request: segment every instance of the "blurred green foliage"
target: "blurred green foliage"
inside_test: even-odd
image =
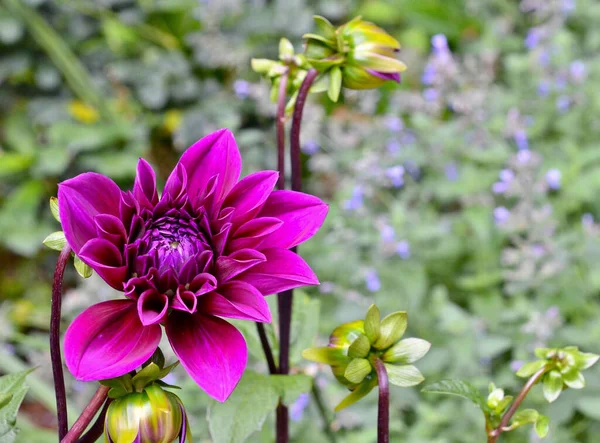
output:
[[[419,365],[428,383],[447,378],[467,379],[482,391],[492,380],[513,395],[523,383],[514,375],[520,363],[530,359],[534,348],[573,345],[597,354],[600,340],[600,227],[594,219],[600,215],[599,85],[600,77],[600,4],[594,0],[420,0],[99,0],[3,0],[0,4],[0,318],[1,372],[13,372],[35,364],[42,367],[27,380],[32,389],[21,412],[22,441],[45,442],[54,423],[47,341],[50,288],[55,252],[43,249],[41,241],[58,227],[46,205],[58,182],[89,169],[108,175],[125,188],[131,185],[138,156],[153,162],[163,182],[182,151],[198,138],[222,126],[234,130],[248,172],[275,166],[274,106],[269,100],[269,88],[250,70],[251,57],[275,58],[280,37],[288,37],[300,52],[300,35],[312,29],[312,14],[321,14],[338,25],[358,14],[382,26],[402,43],[401,58],[409,67],[400,86],[391,84],[378,91],[346,92],[335,106],[322,95],[309,99],[303,131],[306,189],[325,198],[332,208],[323,231],[300,249],[323,283],[307,291],[310,298],[296,297],[293,364],[315,376],[329,411],[348,393],[334,382],[328,368],[301,362],[300,353],[316,334],[316,313],[320,313],[318,346],[327,343],[326,333],[342,323],[361,318],[374,301],[384,311],[409,311],[409,334],[432,342],[432,349]],[[479,443],[484,439],[482,418],[474,406],[456,399],[423,395],[416,389],[392,390],[392,441],[409,443]],[[600,368],[593,367],[586,373],[587,387],[583,392],[567,391],[549,407],[536,387],[526,403],[550,418],[549,443],[595,442],[600,431]],[[329,418],[340,443],[375,441],[376,394],[357,404]],[[64,324],[91,302],[117,296],[94,277],[84,281],[69,268]],[[178,379],[195,438],[208,439],[207,397],[181,373]],[[315,403],[296,406],[291,432],[294,441],[328,442]],[[71,408],[82,409],[94,386],[67,379]],[[265,367],[252,324],[244,328],[254,358],[250,368],[263,372]],[[538,441],[525,427],[506,436],[505,442]],[[273,441],[272,416],[252,441]],[[431,49],[431,37],[445,33],[448,48],[438,36]]]

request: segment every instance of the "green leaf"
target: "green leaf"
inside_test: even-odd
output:
[[[292,44],[289,40],[285,38],[281,38],[279,44],[279,57],[282,61],[283,60],[288,57],[290,57],[294,55],[294,48]]]
[[[400,387],[411,387],[419,384],[424,381],[424,378],[420,371],[414,366],[410,365],[400,365],[402,366],[384,363],[386,369],[388,373],[388,378],[390,383]]]
[[[292,357],[291,363],[296,363],[300,360],[300,356],[303,350],[311,346],[318,331],[320,307],[320,300],[310,297],[300,290],[294,293],[293,304],[293,313],[290,335],[290,354]]]
[[[318,15],[314,15],[313,18],[318,29],[325,38],[329,39],[335,45],[336,35],[335,28],[330,21],[323,17]]]
[[[441,381],[431,384],[422,389],[422,392],[427,393],[435,393],[459,396],[472,401],[472,402],[483,410],[486,409],[485,401],[480,391],[468,382],[461,380],[441,380]]]
[[[28,388],[25,384],[26,376],[34,369],[29,369],[21,372],[0,377],[0,441],[3,443],[13,443],[16,439],[19,429],[15,428],[18,410],[24,398]]]
[[[344,373],[345,378],[352,383],[361,383],[365,378],[365,377],[371,373],[372,369],[371,363],[367,359],[363,358],[356,358],[351,360],[346,369]]]
[[[569,388],[576,389],[583,389],[585,386],[585,381],[584,377],[581,372],[576,369],[572,369],[562,374],[562,378],[564,382]]]
[[[543,390],[544,396],[547,401],[551,403],[557,399],[561,393],[563,388],[563,379],[559,371],[553,370],[544,376],[543,381]]]
[[[295,402],[302,393],[306,393],[311,392],[313,380],[310,376],[303,374],[295,374],[291,375],[270,375],[269,379],[271,383],[277,390],[283,404],[289,406]]]
[[[547,364],[545,360],[540,360],[528,363],[527,363],[520,368],[517,372],[516,376],[525,378],[531,376]]]
[[[598,360],[600,356],[592,353],[588,353],[578,352],[575,358],[576,360],[576,365],[577,369],[582,370],[587,369],[594,365]]]
[[[372,304],[369,308],[366,315],[364,325],[365,333],[371,343],[373,343],[379,338],[381,321],[380,318],[380,312],[376,305]]]
[[[51,197],[49,201],[50,209],[52,214],[56,221],[60,222],[59,210],[58,203],[58,198],[56,197]]]
[[[334,66],[330,71],[330,80],[328,90],[328,96],[333,102],[337,102],[339,97],[342,85],[342,74],[341,70],[339,66]]]
[[[425,340],[417,338],[409,338],[400,341],[386,351],[381,357],[383,361],[389,363],[410,364],[419,360],[429,351],[431,344]]]
[[[353,358],[362,358],[366,357],[369,353],[371,345],[369,340],[366,335],[361,334],[353,342],[348,349],[348,357]]]
[[[42,243],[47,247],[53,250],[61,251],[67,243],[66,238],[63,231],[57,231],[52,233],[45,238]]]
[[[380,336],[373,346],[378,349],[382,350],[386,349],[398,341],[402,336],[406,330],[407,326],[407,312],[395,312],[385,317],[381,322]]]
[[[539,415],[538,419],[535,424],[535,430],[537,434],[540,438],[545,438],[547,435],[549,431],[549,419],[548,417],[543,415]]]
[[[337,412],[355,403],[370,393],[373,388],[377,385],[377,380],[375,376],[370,379],[366,380],[362,383],[346,397],[335,407],[335,411]]]
[[[136,392],[140,392],[149,384],[158,379],[161,371],[160,367],[153,363],[151,363],[144,367],[133,377],[132,381],[134,388]]]
[[[521,410],[517,412],[514,416],[512,420],[512,426],[516,428],[527,424],[534,423],[538,420],[539,414],[536,410],[532,409],[524,409],[526,410]]]
[[[318,348],[311,348],[307,349],[302,352],[302,356],[304,359],[319,363],[324,363],[330,365],[338,365],[343,364],[348,362],[348,358],[341,349],[333,347],[320,347]]]
[[[92,276],[93,272],[92,268],[90,267],[82,261],[81,260],[78,256],[75,256],[74,261],[74,265],[76,270],[80,276],[84,278],[88,278]]]

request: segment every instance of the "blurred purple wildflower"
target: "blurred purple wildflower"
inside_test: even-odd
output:
[[[538,90],[538,95],[541,97],[546,97],[550,94],[551,88],[551,84],[549,81],[545,80],[541,80],[538,85],[537,92]]]
[[[526,133],[524,129],[520,129],[515,132],[514,136],[515,144],[516,144],[518,149],[521,150],[525,150],[529,149],[529,145],[528,138]]]
[[[397,188],[404,186],[404,180],[405,168],[400,165],[389,167],[386,171],[386,175],[391,181],[393,186]]]
[[[376,271],[372,269],[371,269],[369,270],[368,270],[365,276],[365,283],[368,291],[372,292],[376,292],[380,290],[381,288],[381,283],[378,275]]]
[[[240,98],[244,99],[248,97],[250,93],[250,83],[244,80],[236,80],[233,85],[234,91],[236,95]]]
[[[399,141],[395,139],[391,138],[387,140],[386,145],[386,150],[391,154],[395,154],[399,152],[401,148],[401,145]]]
[[[586,213],[582,215],[581,221],[582,225],[587,226],[592,226],[594,223],[594,216],[590,213]]]
[[[510,365],[510,367],[513,372],[517,372],[525,363],[524,361],[520,360],[513,360]]]
[[[455,162],[450,162],[446,164],[444,169],[446,178],[450,181],[453,182],[459,179],[459,173],[457,165]]]
[[[302,393],[298,398],[292,405],[290,409],[290,419],[295,422],[297,422],[301,420],[303,416],[304,412],[310,401],[309,395],[306,393]]]
[[[423,85],[432,85],[434,82],[436,74],[435,66],[433,64],[429,63],[425,66],[423,73],[421,77],[421,81]]]
[[[556,107],[559,112],[564,113],[568,111],[570,107],[571,102],[569,97],[565,95],[562,95],[557,98],[556,103]]]
[[[404,123],[402,119],[399,117],[390,115],[385,118],[384,122],[387,129],[392,132],[400,132],[404,127]]]
[[[388,243],[394,241],[395,237],[395,231],[392,226],[385,224],[380,230],[380,232],[381,238],[384,243]]]
[[[436,88],[426,88],[423,92],[423,97],[426,101],[430,102],[434,101],[438,98],[439,94]]]
[[[534,28],[530,28],[524,41],[525,45],[528,49],[532,49],[534,48],[539,44],[540,38],[538,29]]]
[[[517,153],[517,159],[518,163],[523,165],[528,163],[531,159],[531,151],[527,150],[522,150]]]
[[[561,171],[557,169],[550,169],[546,174],[545,179],[546,177],[546,182],[548,186],[551,190],[556,190],[560,189],[561,185],[561,181],[562,175]]]
[[[507,221],[510,216],[510,212],[506,207],[502,206],[495,208],[493,212],[494,219],[496,224],[502,224]]]
[[[404,260],[409,259],[411,255],[411,250],[409,242],[405,240],[402,240],[397,243],[396,248],[396,252],[398,256]]]
[[[569,69],[570,74],[572,79],[576,82],[582,82],[586,77],[586,67],[584,62],[580,60],[576,60],[571,63]]]
[[[301,147],[302,152],[310,156],[315,154],[315,153],[319,151],[320,147],[318,143],[312,140],[303,144]]]
[[[364,191],[362,185],[356,185],[353,189],[352,194],[350,198],[344,202],[344,209],[350,211],[360,209],[363,205],[363,197]]]

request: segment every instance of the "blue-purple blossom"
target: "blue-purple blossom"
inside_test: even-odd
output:
[[[509,188],[509,184],[505,182],[499,181],[500,182],[495,182],[492,187],[492,192],[496,194],[501,194],[505,193],[508,189]]]
[[[421,77],[421,81],[423,85],[432,85],[434,82],[436,74],[436,70],[434,65],[430,63],[425,66],[423,73]]]
[[[399,152],[401,148],[401,144],[398,140],[391,138],[387,140],[386,145],[386,150],[391,154],[395,154]]]
[[[369,270],[368,270],[365,276],[365,283],[368,291],[372,292],[376,292],[380,290],[381,288],[381,283],[378,275],[376,271],[372,269],[371,269]]]
[[[344,209],[350,211],[360,209],[363,205],[363,197],[364,191],[362,185],[356,185],[353,189],[352,194],[350,198],[344,202]]]
[[[236,80],[233,85],[234,91],[235,93],[238,97],[243,99],[248,97],[250,93],[250,85],[247,81],[243,80]]]
[[[586,74],[586,67],[583,61],[579,60],[571,62],[569,69],[570,74],[573,80],[577,82],[581,82],[585,80]]]
[[[306,393],[302,393],[298,398],[292,405],[290,409],[290,419],[296,422],[301,420],[304,414],[304,412],[310,401],[309,395]]]
[[[562,5],[561,9],[562,11],[565,15],[569,15],[574,12],[576,8],[576,4],[575,0],[562,0]]]
[[[531,159],[531,151],[527,150],[522,150],[517,153],[517,159],[518,163],[523,165],[528,163]]]
[[[586,213],[582,215],[581,221],[582,225],[587,226],[592,226],[594,223],[594,216],[590,213]]]
[[[439,94],[436,88],[426,88],[423,92],[423,97],[426,101],[430,102],[435,101],[438,97]]]
[[[496,224],[502,224],[507,221],[510,216],[510,212],[506,207],[502,206],[501,206],[494,209],[493,214]]]
[[[386,171],[386,175],[391,181],[393,186],[397,188],[404,186],[404,180],[405,168],[400,165],[389,167]]]
[[[436,34],[431,38],[431,42],[433,49],[437,52],[444,52],[448,50],[448,44],[447,37],[443,34]]]
[[[517,372],[525,363],[524,361],[520,360],[514,360],[510,363],[510,367],[513,372]]]
[[[444,169],[446,178],[450,181],[453,182],[459,179],[459,173],[458,168],[455,162],[450,162],[446,164]]]
[[[562,95],[557,98],[556,103],[556,107],[559,112],[564,113],[568,111],[570,107],[571,102],[569,97],[565,95]]]
[[[525,45],[528,49],[532,49],[536,47],[539,43],[540,39],[539,32],[536,28],[531,28],[528,32],[526,37],[524,41]]]
[[[515,144],[516,144],[518,149],[521,150],[525,150],[529,149],[529,145],[528,138],[526,132],[522,129],[520,129],[515,132],[514,136]]]
[[[396,252],[399,257],[404,260],[409,259],[411,255],[411,250],[409,242],[405,240],[402,240],[397,243],[396,248]]]
[[[502,169],[499,174],[499,177],[502,182],[509,183],[514,179],[514,172],[510,169]]]
[[[395,231],[392,226],[386,224],[380,229],[380,233],[382,241],[386,243],[394,241],[395,237]]]
[[[399,132],[404,128],[404,124],[403,120],[399,117],[391,115],[390,115],[386,117],[384,121],[386,126],[389,131],[394,132]]]
[[[318,143],[312,140],[303,144],[301,147],[302,152],[310,156],[310,155],[314,155],[315,153],[319,151],[320,147]]]
[[[538,85],[537,92],[538,90],[538,95],[541,97],[546,97],[550,94],[551,88],[551,84],[549,81],[545,80],[541,80]]]
[[[557,190],[560,189],[561,185],[561,181],[562,175],[561,171],[557,169],[550,169],[546,174],[546,182],[549,188],[553,190]]]

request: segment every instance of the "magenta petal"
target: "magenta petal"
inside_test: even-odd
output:
[[[146,160],[140,158],[137,167],[137,173],[133,189],[133,194],[142,207],[151,209],[158,203],[158,194],[156,186],[156,178],[154,170]]]
[[[197,308],[197,298],[193,291],[186,290],[181,288],[185,288],[182,285],[177,291],[173,299],[171,308],[191,313],[196,312]]]
[[[257,265],[237,277],[238,280],[244,281],[250,284],[256,288],[264,295],[268,295],[277,293],[300,286],[319,284],[317,277],[305,261],[297,254],[286,249],[276,248],[270,248],[262,251],[268,261]]]
[[[271,314],[267,303],[263,295],[255,288],[250,284],[240,281],[233,281],[220,286],[217,292],[210,293],[200,299],[201,307],[201,311],[214,315],[229,318],[271,323]]]
[[[261,171],[252,174],[239,181],[233,188],[223,203],[223,207],[231,207],[235,208],[232,220],[233,225],[237,226],[253,218],[260,210],[276,184],[279,174],[275,171]]]
[[[67,240],[72,249],[78,254],[80,250],[87,241],[96,237],[96,231],[93,219],[97,214],[110,214],[118,217],[121,192],[117,185],[110,179],[100,174],[88,172],[77,176],[59,184],[58,194],[59,202],[59,213],[63,229]]]
[[[321,226],[328,212],[328,206],[318,198],[304,193],[284,190],[285,191],[274,191],[269,197],[259,215],[261,217],[274,217],[283,221],[285,224],[261,243],[261,248],[279,247],[288,249],[299,244],[313,236]]]
[[[171,201],[176,201],[180,198],[184,196],[187,190],[188,182],[188,174],[184,167],[179,163],[178,163],[175,168],[172,172],[167,180],[163,193],[162,199],[164,204],[165,197],[171,198]]]
[[[222,256],[218,258],[216,264],[218,281],[222,283],[259,264],[266,261],[266,256],[262,253],[252,249],[243,249],[233,253],[228,256]]]
[[[224,402],[235,388],[243,373],[247,362],[247,348],[242,334],[233,326],[225,321],[218,318],[197,313],[193,315],[174,310],[168,318],[166,329],[167,335],[174,351],[182,365],[194,380],[206,393],[220,402]]]
[[[167,295],[161,294],[154,289],[148,289],[141,294],[137,301],[137,309],[140,320],[144,326],[156,324],[162,321],[166,315],[169,307],[169,300]]]
[[[185,167],[189,178],[188,185],[188,192],[192,202],[203,193],[209,181],[213,176],[218,175],[214,198],[218,203],[227,195],[238,181],[241,170],[241,158],[233,135],[228,129],[221,129],[202,138],[185,151],[179,162]]]
[[[264,237],[271,234],[281,227],[283,223],[280,219],[272,217],[261,217],[249,221],[243,224],[233,235],[233,239],[228,242],[227,250],[234,251],[245,248],[256,248],[264,239]]]
[[[138,317],[136,303],[130,300],[115,300],[100,303],[92,306],[81,313],[71,324],[66,332],[64,341],[65,359],[67,366],[76,379],[86,381],[114,378],[124,374],[138,367],[152,355],[158,346],[161,335],[160,325],[143,326]]]
[[[124,226],[121,220],[113,215],[105,214],[100,214],[94,217],[94,221],[96,224],[96,228],[98,237],[108,240],[121,250],[127,239],[127,234]]]
[[[96,238],[89,241],[85,244],[78,255],[84,263],[88,264],[102,279],[106,281],[109,285],[118,290],[123,290],[123,283],[125,282],[127,274],[127,268],[124,264],[123,258],[121,253],[117,247],[109,241],[105,239]]]

